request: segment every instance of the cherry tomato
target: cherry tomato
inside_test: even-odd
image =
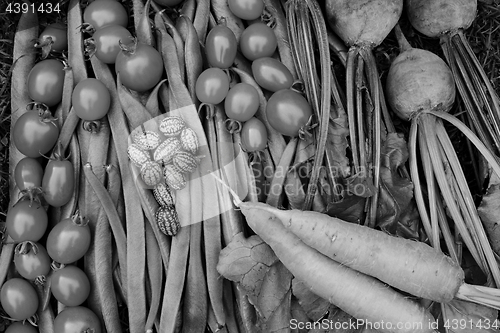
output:
[[[53,59],[47,59],[39,62],[31,69],[27,79],[27,89],[29,97],[34,101],[39,103],[43,103],[49,107],[55,106],[62,100],[63,86],[65,73],[64,72],[64,66],[60,61]]]
[[[175,6],[179,4],[184,0],[154,0],[154,2],[163,6],[170,7],[171,7]]]
[[[129,50],[122,50],[118,53],[115,64],[115,70],[120,76],[121,83],[128,88],[140,92],[146,91],[154,87],[160,80],[163,74],[163,61],[159,52],[154,48],[146,44],[138,43],[135,46],[130,44],[127,46],[132,48]]]
[[[277,47],[277,39],[272,28],[261,22],[255,23],[249,26],[242,32],[239,43],[242,54],[248,59],[252,61],[264,57],[269,57],[273,55]]]
[[[238,83],[231,88],[228,93],[225,99],[224,104],[225,108],[225,112],[228,118],[244,122],[248,120],[254,116],[257,111],[259,107],[259,95],[257,91],[254,87],[249,84],[243,83]]]
[[[58,301],[67,306],[76,306],[80,305],[88,298],[90,291],[90,283],[86,274],[79,268],[73,265],[69,265],[61,269],[54,271],[51,278],[51,291],[53,295]]]
[[[69,202],[73,194],[74,186],[74,168],[71,162],[67,160],[50,160],[47,164],[42,181],[42,187],[45,199],[48,204],[54,207],[60,207]]]
[[[98,30],[92,36],[94,52],[96,57],[103,62],[107,64],[114,64],[117,56],[121,49],[120,50],[119,41],[124,44],[128,44],[133,43],[133,39],[131,33],[124,27],[117,25],[111,25]]]
[[[17,187],[21,190],[34,187],[40,187],[42,183],[43,169],[40,163],[36,159],[29,157],[25,157],[19,161],[15,167],[14,172],[14,177]]]
[[[37,310],[39,301],[37,294],[33,286],[27,281],[21,278],[13,278],[6,281],[2,287],[0,293],[0,302],[4,311],[5,311],[10,318],[17,320],[24,320],[29,318],[35,314]]]
[[[235,36],[231,29],[223,25],[218,25],[209,32],[206,38],[205,47],[205,51],[209,65],[216,68],[227,69],[232,65],[236,57],[237,51],[237,41]]]
[[[45,248],[41,244],[37,243],[33,243],[33,245],[26,244],[28,247],[28,253],[18,253],[16,247],[16,252],[14,256],[14,261],[15,267],[19,274],[24,278],[32,281],[42,276],[46,276],[50,272],[51,266],[51,260]]]
[[[270,57],[262,57],[252,62],[252,73],[255,80],[261,87],[272,92],[275,92],[279,90],[291,88],[293,81],[293,76],[285,65],[278,60]]]
[[[79,306],[74,307],[67,307],[57,315],[54,321],[54,333],[79,333],[84,332],[101,333],[101,324],[99,319],[96,314],[89,309],[85,307]]]
[[[117,25],[127,27],[128,23],[128,15],[123,5],[118,2],[114,1],[94,1],[87,6],[84,12],[83,17],[83,21],[91,25],[96,31],[106,26]]]
[[[101,81],[93,78],[88,78],[80,81],[74,88],[72,96],[72,104],[77,116],[84,120],[92,121],[103,118],[109,110],[111,101],[109,90],[107,88]]]
[[[271,126],[281,134],[293,137],[297,136],[300,130],[308,121],[312,113],[311,107],[305,98],[299,94],[289,89],[284,89],[274,93],[270,98],[269,98],[266,109],[267,118]]]
[[[86,223],[82,224],[75,223],[78,221],[78,217],[74,217],[75,220],[68,218],[62,220],[53,227],[49,233],[47,239],[47,251],[49,255],[53,260],[62,264],[70,264],[82,258],[88,250],[91,242],[91,233],[89,227]]]
[[[6,329],[5,333],[38,333],[38,330],[28,322],[24,322],[18,321],[19,322],[14,322]]]
[[[267,131],[265,126],[261,121],[256,118],[252,118],[243,124],[241,131],[241,139],[243,147],[246,151],[250,152],[263,150],[267,145],[267,138],[268,140]]]
[[[36,242],[41,239],[47,229],[48,221],[47,213],[42,206],[35,202],[32,203],[28,200],[24,200],[17,203],[8,211],[6,219],[6,229],[9,236],[16,242],[31,241]]]
[[[67,50],[68,46],[67,25],[60,23],[54,23],[47,26],[40,35],[38,43],[41,45],[50,45],[50,49],[54,51],[61,52]]]
[[[236,16],[244,20],[253,20],[259,18],[263,12],[264,6],[264,2],[261,0],[228,0],[228,5],[231,12]]]
[[[16,147],[21,153],[29,157],[35,158],[48,153],[54,146],[59,136],[59,129],[54,120],[44,116],[40,116],[38,112],[33,111],[26,112],[18,118],[14,125],[13,132],[13,140]]]
[[[227,95],[229,90],[229,79],[225,72],[218,68],[208,68],[200,74],[196,82],[195,89],[196,94],[198,98],[202,103],[215,104],[222,102]]]

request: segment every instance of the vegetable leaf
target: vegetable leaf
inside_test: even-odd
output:
[[[315,294],[301,281],[295,278],[292,281],[292,288],[294,296],[298,299],[298,302],[307,315],[310,320],[316,321],[324,317],[329,310],[333,306],[328,301],[320,297]]]
[[[346,195],[341,201],[337,202],[333,202],[328,204],[327,213],[330,216],[334,217],[350,222],[355,223],[359,223],[364,212],[365,198],[353,195]]]
[[[497,310],[481,305],[458,300],[454,300],[446,304],[443,304],[443,309],[442,318],[445,323],[449,323],[448,332],[451,333],[478,333],[497,332],[497,328],[493,327],[488,328],[487,323],[489,322],[490,326],[494,324],[498,314]],[[454,325],[452,323],[461,323]]]
[[[486,193],[483,197],[478,209],[478,213],[484,226],[493,250],[496,254],[500,255],[500,222],[498,217],[500,216],[500,180],[495,173],[491,173],[490,183]]]
[[[329,161],[332,161],[333,165],[328,166],[333,169],[335,174],[339,177],[343,177],[348,176],[350,172],[349,161],[346,155],[346,150],[348,146],[348,142],[347,137],[349,133],[347,115],[345,111],[341,108],[332,107],[328,131],[326,146],[326,153],[329,157]]]
[[[405,163],[408,159],[409,155],[406,142],[401,134],[394,133],[389,133],[384,143],[381,156],[380,180],[381,180],[379,207],[377,215],[377,225],[391,233],[396,233],[398,223],[402,218],[406,212],[412,212],[413,185],[410,180],[399,175],[399,170]]]
[[[270,247],[256,235],[246,238],[239,232],[220,254],[217,269],[219,273],[229,280],[237,282],[239,287],[247,296],[249,301],[255,308],[259,316],[259,325],[262,331],[271,333],[284,332],[288,330],[290,320],[291,290],[291,274],[278,259]]]

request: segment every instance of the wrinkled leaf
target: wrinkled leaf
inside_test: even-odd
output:
[[[291,316],[290,310],[291,300],[291,283],[292,275],[281,262],[278,261],[268,270],[261,287],[260,291],[256,297],[249,296],[249,300],[255,307],[259,315],[259,325],[263,332],[275,333],[282,332],[288,332]]]
[[[350,172],[349,161],[346,155],[346,150],[348,146],[348,140],[347,138],[349,134],[347,114],[342,108],[337,108],[331,107],[331,117],[329,125],[326,146],[326,152],[332,164],[328,167],[333,168],[332,171],[337,177],[342,178],[348,176]]]
[[[308,286],[307,286],[301,281],[295,278],[292,281],[292,287],[293,295],[297,298],[298,302],[307,315],[312,321],[316,321],[325,316],[329,309],[333,307],[331,303],[313,293]]]
[[[302,328],[297,324],[300,323],[305,323],[310,322],[310,320],[307,314],[303,308],[299,303],[299,300],[293,296],[291,304],[291,316],[292,316],[290,328],[291,329],[291,333],[308,333],[309,331],[308,329]]]
[[[246,238],[239,232],[233,239],[220,253],[217,271],[227,279],[238,283],[238,288],[246,294],[250,303],[255,307],[259,317],[259,326],[262,331],[272,333],[285,332],[289,329],[290,317],[291,291],[291,274],[278,259],[270,247],[256,235]]]
[[[233,239],[221,252],[219,256],[219,261],[217,267],[217,271],[228,280],[240,283],[240,287],[251,297],[256,297],[260,292],[261,286],[264,281],[264,277],[272,265],[278,261],[278,259],[270,247],[257,236],[252,236],[246,239],[243,234],[239,233],[233,237]]]
[[[382,229],[392,233],[396,232],[399,220],[405,212],[410,212],[413,204],[413,184],[409,179],[401,177],[398,171],[407,161],[409,156],[406,142],[401,134],[394,133],[388,134],[382,150],[381,158],[380,181],[380,193],[377,217],[377,223]]]
[[[327,212],[329,216],[338,218],[349,222],[356,223],[360,223],[362,217],[364,213],[365,198],[353,195],[345,196],[340,202],[333,202],[328,205]]]
[[[454,300],[446,304],[443,304],[443,308],[442,319],[444,324],[443,326],[448,328],[448,333],[479,333],[498,332],[498,322],[496,327],[491,327],[497,318],[498,314],[497,310],[481,305],[458,300]]]
[[[481,204],[479,205],[478,212],[484,226],[493,250],[496,254],[500,255],[500,218],[499,220],[500,212],[500,180],[496,174],[492,173],[488,189],[482,200]]]

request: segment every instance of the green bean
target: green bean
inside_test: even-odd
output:
[[[189,20],[193,21],[195,16],[195,12],[197,7],[197,3],[196,0],[185,0],[183,4],[180,12],[180,16],[185,16],[189,18]]]
[[[241,35],[245,27],[242,20],[234,15],[229,8],[227,0],[210,0],[211,10],[214,15],[216,20],[219,21],[223,18],[226,20],[227,27],[232,30],[236,37],[237,41],[239,41]]]
[[[82,12],[79,0],[70,0],[67,19],[68,37],[68,62],[73,71],[74,84],[76,85],[82,80],[88,78],[84,56],[83,41],[83,35],[81,29],[82,23]]]
[[[112,234],[106,214],[101,210],[98,222],[95,229],[94,240],[96,250],[94,263],[96,275],[95,286],[101,304],[103,321],[107,331],[121,333],[121,326],[117,303],[116,295],[114,289],[112,275]]]
[[[117,74],[117,86],[118,98],[123,111],[127,117],[129,125],[131,129],[141,126],[142,124],[152,119],[151,114],[147,110],[145,106],[135,98],[129,90],[121,84],[119,77]]]
[[[133,0],[134,20],[135,21],[136,35],[139,42],[155,47],[155,40],[153,36],[151,25],[149,18],[149,13],[151,2],[151,0],[146,1],[145,5],[143,5],[141,0]]]
[[[160,109],[158,98],[158,94],[161,87],[168,80],[164,79],[159,82],[149,95],[145,105],[146,110],[148,111],[153,118],[158,116],[162,113]]]
[[[185,45],[185,52],[184,50],[186,69],[186,83],[192,99],[196,107],[198,107],[199,103],[195,92],[195,88],[197,79],[203,70],[203,59],[202,52],[200,46],[200,41],[196,32],[195,28],[193,24],[187,17],[181,16],[178,20],[178,22],[185,22],[184,26],[186,27],[187,33],[184,39]]]
[[[112,134],[113,142],[115,144],[118,157],[120,172],[122,176],[124,199],[126,214],[127,235],[134,235],[127,238],[127,270],[120,264],[122,270],[126,272],[127,278],[127,291],[130,329],[132,333],[144,330],[146,318],[145,284],[145,266],[144,259],[146,254],[145,247],[145,234],[144,217],[140,202],[136,200],[138,195],[135,182],[130,168],[127,153],[129,131],[124,114],[119,104],[115,81],[109,68],[104,64],[99,61],[94,64],[94,72],[100,76],[99,78],[106,86],[110,92],[111,96],[111,105],[108,116]]]
[[[12,136],[13,132],[12,130],[15,123],[20,116],[27,111],[26,107],[31,101],[26,88],[26,81],[30,71],[34,65],[36,52],[34,47],[32,41],[38,37],[38,19],[36,14],[29,11],[21,15],[14,38],[13,63],[11,81],[11,119],[10,131],[11,135],[9,149],[9,174],[14,176],[14,169],[17,163],[25,156],[18,151],[13,142]],[[8,236],[6,242],[2,244],[2,249],[0,255],[0,288],[5,281],[14,253],[14,241]],[[13,177],[9,177],[9,184],[10,206],[15,202],[19,194],[19,189],[17,188]]]
[[[175,45],[175,49],[177,52],[177,59],[179,63],[179,67],[182,81],[185,82],[185,74],[186,68],[184,52],[184,42],[180,34],[175,27],[173,23],[168,17],[163,15],[163,17],[167,31],[173,39]]]
[[[201,223],[195,223],[190,226],[190,238],[188,266],[185,289],[183,299],[183,331],[188,332],[199,332],[203,333],[207,324],[208,303],[207,286],[204,273],[201,267],[203,267],[202,253],[202,227]],[[199,201],[192,200],[192,204],[196,205]],[[197,182],[191,182],[191,186]]]
[[[54,333],[54,321],[55,317],[52,308],[49,306],[43,309],[43,304],[44,303],[40,302],[37,312],[38,319],[37,323],[38,331],[40,333]],[[39,298],[42,299],[43,297],[43,288],[36,288]]]
[[[184,288],[190,242],[190,225],[181,228],[177,234],[172,240],[172,245],[169,265],[166,277],[165,288],[163,296],[162,308],[160,320],[160,332],[165,333],[171,333],[175,332],[177,316],[179,312]]]
[[[278,46],[278,51],[280,58],[281,62],[289,69],[293,77],[297,80],[297,74],[294,63],[291,50],[288,36],[286,18],[279,0],[264,0],[265,6],[265,10],[271,15],[274,25],[273,29],[275,34],[277,38]]]
[[[162,259],[159,246],[156,240],[156,237],[150,224],[146,224],[146,249],[147,257],[146,255],[150,288],[149,307],[148,316],[146,322],[146,333],[153,333],[152,327],[157,319],[161,303],[161,295],[163,276],[163,272],[164,272],[160,263]]]
[[[175,43],[173,38],[167,33],[165,24],[160,13],[155,14],[155,25],[158,29],[161,40],[161,52],[163,59],[169,82],[170,92],[175,99],[176,108],[187,106],[193,104],[191,97],[182,77]],[[175,102],[169,101],[170,105]]]
[[[202,0],[196,0],[197,5],[195,14],[194,19],[190,19],[193,23],[196,33],[197,31],[199,41],[204,44],[207,33],[208,25],[210,10],[210,1]]]

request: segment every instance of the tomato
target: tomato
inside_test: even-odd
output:
[[[47,26],[40,35],[38,43],[41,46],[50,45],[50,50],[61,52],[67,50],[68,46],[67,25],[60,23],[54,23]]]
[[[227,69],[232,65],[236,57],[237,51],[237,41],[235,36],[231,29],[223,25],[219,25],[211,29],[206,38],[205,45],[205,51],[209,65],[216,68]]]
[[[45,199],[48,204],[54,207],[60,207],[69,202],[73,194],[74,188],[74,168],[71,162],[67,160],[50,160],[47,164],[42,181],[42,187]]]
[[[92,121],[103,118],[109,110],[111,102],[111,99],[109,91],[105,85],[99,80],[92,78],[88,78],[80,81],[74,88],[72,96],[72,105],[77,116],[84,120]]]
[[[228,0],[228,5],[231,12],[236,16],[244,20],[253,20],[259,18],[263,12],[264,8],[264,2],[261,0]]]
[[[25,157],[19,161],[15,167],[14,172],[14,177],[17,187],[21,190],[33,187],[40,187],[42,183],[43,169],[40,163],[36,159],[29,157]]]
[[[16,252],[14,256],[14,261],[15,267],[19,274],[24,278],[32,281],[42,276],[46,276],[50,272],[51,266],[51,260],[45,248],[41,244],[35,243],[31,245],[25,243],[23,245],[27,246],[27,253],[19,253],[18,250],[21,244],[16,247]]]
[[[257,111],[259,107],[259,95],[257,91],[254,87],[249,84],[243,83],[238,83],[231,88],[228,93],[224,102],[225,112],[228,118],[244,122],[248,120],[254,116]]]
[[[222,102],[227,95],[229,90],[229,79],[225,72],[218,68],[208,68],[200,74],[196,82],[195,89],[196,94],[198,98],[202,103],[215,104]]]
[[[19,322],[14,322],[6,329],[5,333],[38,333],[38,330],[28,322],[24,322],[18,321]]]
[[[64,70],[64,66],[59,60],[51,59],[47,59],[39,62],[31,69],[27,79],[27,89],[29,97],[34,101],[39,103],[43,103],[49,107],[54,106],[61,102],[62,98],[64,78],[65,75]]]
[[[13,132],[13,140],[16,147],[21,153],[29,157],[35,158],[48,153],[54,146],[57,141],[59,134],[59,128],[52,118],[45,115],[41,117],[37,111],[30,111],[26,112],[18,118],[14,125]],[[47,110],[46,114],[50,114]]]
[[[79,306],[74,307],[67,307],[57,315],[54,321],[54,333],[79,333],[84,332],[101,333],[101,324],[99,319],[96,314],[89,309],[85,307]]]
[[[85,223],[78,225],[79,217],[74,217],[72,218],[67,218],[62,220],[53,227],[49,233],[47,239],[47,251],[49,255],[53,260],[62,264],[70,264],[82,258],[89,249],[91,240],[91,234],[89,226]]]
[[[248,152],[259,151],[264,149],[267,145],[267,141],[268,137],[267,135],[267,131],[264,124],[259,120],[254,117],[244,123],[241,130],[241,140],[243,148]]]
[[[179,4],[184,1],[182,0],[154,0],[154,2],[163,6],[171,7]]]
[[[252,73],[255,80],[261,87],[272,92],[284,89],[288,89],[292,86],[294,79],[288,68],[280,61],[270,57],[262,57],[252,62]]]
[[[74,265],[70,265],[54,271],[51,277],[51,291],[53,295],[58,301],[67,306],[77,306],[82,304],[88,297],[90,293],[90,282],[84,271]]]
[[[4,311],[5,311],[10,318],[17,320],[24,320],[29,318],[35,314],[37,310],[39,301],[37,294],[33,286],[27,281],[21,278],[13,278],[6,281],[2,287],[0,293],[0,302]]]
[[[35,242],[41,239],[47,229],[48,221],[47,213],[42,206],[35,202],[32,203],[28,200],[18,201],[8,212],[6,219],[6,226],[7,234],[16,242],[31,241]]]
[[[121,83],[128,88],[140,92],[146,91],[154,87],[160,80],[163,74],[163,61],[159,52],[151,46],[142,43],[138,43],[134,45],[129,44],[128,47],[132,49],[122,50],[118,53],[115,64],[115,69],[117,74],[120,74]]]
[[[91,25],[96,31],[101,28],[112,25],[117,25],[127,27],[128,23],[128,14],[123,5],[118,2],[114,1],[94,1],[87,6],[84,12],[83,17],[83,21]]]
[[[111,25],[98,30],[94,33],[92,37],[93,49],[94,54],[98,59],[107,64],[114,64],[117,56],[120,51],[119,40],[124,44],[129,44],[133,42],[132,34],[124,27],[117,25]]]
[[[273,55],[277,47],[277,39],[272,28],[261,22],[255,23],[249,26],[242,32],[239,43],[242,54],[248,59],[252,61],[264,57],[269,57]]]
[[[312,114],[312,108],[304,97],[298,93],[289,89],[285,89],[274,93],[269,99],[267,104],[266,111],[267,118],[271,126],[281,134],[293,137],[297,136],[299,134],[299,130],[307,123]]]

